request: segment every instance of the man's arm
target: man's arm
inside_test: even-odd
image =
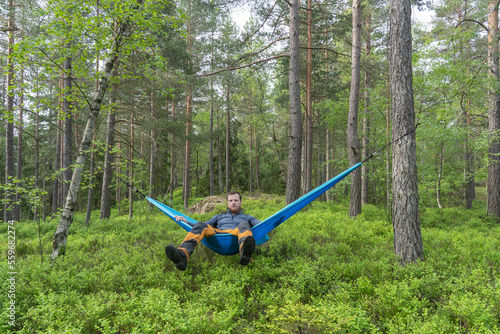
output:
[[[214,216],[210,219],[207,221],[205,222],[209,225],[214,226],[212,227],[216,228],[219,217],[219,215],[216,215]]]
[[[261,221],[254,217],[249,215],[247,215],[248,220],[251,226],[252,227],[253,227],[261,223]]]

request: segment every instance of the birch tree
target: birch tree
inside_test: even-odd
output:
[[[110,4],[104,5],[108,9],[108,13],[116,22],[113,26],[112,37],[109,41],[109,48],[102,50],[102,54],[108,51],[103,69],[100,73],[98,87],[96,91],[88,102],[89,108],[86,124],[76,161],[64,208],[61,214],[57,228],[54,234],[52,259],[56,259],[66,244],[69,230],[76,206],[78,193],[88,152],[92,143],[92,138],[109,83],[113,78],[113,70],[120,55],[128,55],[131,50],[137,51],[154,45],[155,41],[151,36],[155,36],[154,29],[161,29],[167,22],[174,23],[171,17],[165,15],[162,8],[168,4],[155,1],[141,0],[137,2],[128,3],[123,2],[118,6],[111,9]],[[84,21],[82,27],[87,27]]]

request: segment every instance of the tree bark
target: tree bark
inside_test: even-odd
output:
[[[72,145],[73,141],[72,130],[72,113],[71,108],[72,80],[72,59],[70,55],[64,60],[63,83],[63,110],[64,124],[62,161],[63,173],[62,196],[63,200],[65,200],[69,189],[69,182],[72,177],[72,171],[71,167],[73,155]]]
[[[191,92],[191,88],[188,88],[186,99],[186,127],[185,154],[184,176],[183,181],[183,191],[184,207],[185,211],[189,206],[190,186],[191,171],[190,167],[191,163],[191,143],[190,139],[191,129],[191,98],[192,100]]]
[[[475,198],[475,180],[473,168],[474,158],[470,148],[470,142],[471,136],[470,132],[471,128],[471,118],[468,111],[465,114],[464,125],[467,129],[465,137],[464,151],[465,159],[464,175],[465,185],[465,200],[467,209],[472,209],[473,205],[473,201]]]
[[[225,161],[226,161],[225,165],[226,169],[226,185],[225,187],[227,193],[228,191],[229,193],[231,184],[230,183],[230,142],[231,136],[230,121],[231,117],[230,94],[229,80],[228,82],[226,92],[226,100],[227,104],[226,117],[226,157]]]
[[[95,144],[93,139],[92,142],[92,149],[90,163],[89,179],[87,203],[86,213],[85,226],[89,226],[89,224],[91,216],[93,200],[93,184],[95,169]]]
[[[304,174],[304,186],[303,193],[307,193],[312,190],[312,173],[313,159],[312,155],[313,145],[313,132],[312,101],[312,5],[311,0],[307,0],[307,53],[306,82],[306,104],[305,127],[305,141],[304,145],[305,155],[303,176]]]
[[[18,180],[22,180],[22,170],[23,162],[22,158],[23,136],[23,126],[24,122],[23,120],[24,98],[24,69],[21,69],[20,79],[20,83],[19,106],[19,120],[17,140],[17,166],[16,176]],[[21,208],[20,204],[21,198],[21,194],[16,193],[16,203],[14,207],[13,218],[18,221],[21,220]]]
[[[170,175],[170,183],[169,187],[170,195],[170,200],[173,201],[173,193],[175,186],[175,165],[176,161],[175,146],[175,137],[174,132],[172,132],[171,139],[171,154]],[[173,98],[172,101],[172,107],[171,111],[172,119],[175,119],[175,98]]]
[[[423,249],[419,213],[416,154],[415,125],[415,118],[412,80],[412,63],[411,54],[412,50],[411,29],[411,5],[410,0],[391,0],[390,15],[390,74],[391,96],[392,122],[393,127],[392,134],[393,140],[402,138],[392,143],[393,157],[393,196],[392,215],[394,234],[394,250],[403,263],[416,262],[423,254]]]
[[[365,72],[364,95],[364,106],[363,129],[363,152],[362,156],[365,158],[370,155],[370,120],[371,116],[370,103],[371,81],[370,74],[371,67],[370,65],[371,43],[371,14],[369,9],[366,14],[365,24],[366,28],[365,53],[367,66]],[[369,191],[370,179],[369,166],[364,164],[361,167],[362,180],[361,191],[361,204],[364,205],[369,203]]]
[[[14,66],[12,57],[14,52],[14,31],[8,31],[8,46],[7,69],[7,94],[6,127],[6,140],[5,171],[5,184],[9,185],[13,183],[12,178],[15,177],[14,142],[14,86]],[[13,214],[11,206],[15,200],[15,194],[11,193],[5,195],[4,212],[4,222],[7,222],[13,219]],[[9,0],[9,14],[8,27],[13,29],[15,26],[15,7],[14,0]]]
[[[115,129],[115,121],[116,109],[115,107],[118,84],[114,82],[111,93],[109,113],[107,119],[106,142],[106,149],[104,159],[104,166],[102,186],[101,197],[100,219],[106,219],[110,218],[111,206],[111,190],[112,172],[114,156],[113,150],[115,143],[114,135]],[[113,68],[113,76],[116,76],[119,64],[117,60],[114,70]]]
[[[498,0],[490,0],[487,7],[488,13],[488,57],[489,73],[492,78],[493,83],[489,90],[488,123],[489,140],[488,155],[487,200],[487,211],[488,215],[496,216],[500,223],[500,101],[499,82],[500,78],[499,67],[498,14]]]
[[[302,133],[302,121],[300,95],[300,74],[299,57],[300,53],[299,34],[299,0],[291,0],[290,13],[290,30],[289,34],[290,46],[289,81],[290,115],[290,124],[291,126],[290,133],[286,187],[286,203],[288,204],[299,198],[300,194],[301,167]]]
[[[127,29],[126,23],[120,25],[112,50],[114,51],[106,62],[104,68],[104,72],[99,81],[99,87],[92,100],[90,108],[90,113],[88,116],[85,129],[76,162],[64,208],[61,214],[57,229],[54,235],[53,248],[51,257],[54,261],[60,253],[62,248],[66,245],[68,232],[72,222],[76,205],[78,192],[81,182],[83,170],[87,156],[87,152],[90,148],[95,127],[102,103],[114,65],[119,53],[119,49],[122,44],[122,39],[124,34]]]
[[[391,212],[392,210],[391,174],[391,148],[389,147],[386,151],[386,204],[387,212]],[[391,102],[390,91],[390,87],[389,78],[386,81],[386,95],[387,99],[386,112],[386,142],[390,142],[391,138],[390,134],[391,124],[391,107],[390,100]]]
[[[155,160],[157,147],[156,146],[156,133],[153,127],[150,131],[151,141],[150,146],[150,150],[149,173],[149,197],[154,199],[155,187],[155,177],[154,179],[155,171]],[[151,93],[151,112],[150,110],[151,117],[151,121],[155,121],[156,119],[154,111],[154,95],[155,94]],[[149,203],[151,210],[152,206],[152,203]]]
[[[355,165],[361,161],[361,157],[360,144],[357,131],[358,116],[359,104],[361,56],[361,0],[353,0],[353,20],[352,24],[353,28],[352,37],[352,52],[351,75],[351,83],[349,103],[349,111],[347,129],[347,137],[349,162],[351,166]],[[354,217],[361,213],[361,172],[359,168],[351,173],[351,182],[350,199],[349,216]]]
[[[128,149],[128,167],[129,185],[133,185],[134,171],[134,139],[135,141],[134,134],[134,130],[135,110],[132,106],[132,112],[130,118],[130,145]],[[134,193],[132,187],[128,187],[129,211],[129,219],[132,219],[133,215],[133,211]]]

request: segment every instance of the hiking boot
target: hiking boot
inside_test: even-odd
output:
[[[256,245],[255,240],[253,236],[248,236],[243,242],[243,243],[240,249],[240,262],[238,262],[242,265],[248,265],[251,259],[251,257],[255,249]]]
[[[166,255],[175,265],[178,270],[185,271],[187,266],[187,258],[184,252],[181,250],[172,245],[167,245],[165,249]]]

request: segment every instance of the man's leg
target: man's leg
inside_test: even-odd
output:
[[[168,258],[176,265],[177,269],[182,270],[186,269],[188,260],[196,247],[203,238],[214,235],[216,233],[214,228],[210,225],[203,222],[198,222],[193,226],[192,230],[188,233],[183,241],[179,247],[175,249],[175,246],[171,245],[166,246],[165,251]]]
[[[247,221],[242,221],[237,228],[238,232],[237,237],[238,235],[238,242],[240,254],[240,265],[246,265],[250,262],[251,258],[256,246],[255,240],[252,233],[250,223]]]

